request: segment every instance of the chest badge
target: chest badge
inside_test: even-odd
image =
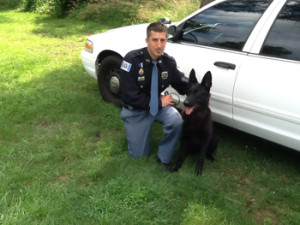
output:
[[[164,72],[162,72],[161,77],[161,78],[165,80],[166,79],[168,79],[168,72],[166,71]]]
[[[139,63],[139,69],[140,67],[139,71],[139,75],[143,75],[144,73],[143,67],[143,63]]]
[[[143,76],[139,76],[138,79],[139,82],[143,82],[145,79],[145,77]]]
[[[140,68],[138,73],[139,73],[138,77],[138,81],[141,82],[143,82],[145,79],[143,67],[143,63],[139,63],[139,68]]]

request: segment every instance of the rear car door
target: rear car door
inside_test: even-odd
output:
[[[235,87],[233,100],[234,100],[233,116],[237,128],[287,146],[299,150],[300,136],[300,58],[300,1],[289,0],[279,3],[274,13],[264,25],[254,41],[249,54],[245,59],[240,68]]]

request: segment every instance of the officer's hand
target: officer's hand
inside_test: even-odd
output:
[[[167,105],[172,105],[173,106],[174,105],[174,101],[171,95],[164,95],[166,96],[161,96],[162,107],[169,106]]]

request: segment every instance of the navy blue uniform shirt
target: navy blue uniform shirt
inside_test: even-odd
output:
[[[123,104],[131,107],[134,109],[145,110],[149,111],[149,107],[150,97],[152,70],[153,66],[151,58],[146,47],[141,49],[130,51],[124,58],[121,67],[121,91]],[[164,52],[157,60],[159,86],[159,96],[162,91],[170,85],[175,89],[182,95],[187,93],[188,85],[188,80],[183,73],[178,70],[175,60]],[[161,109],[161,100],[159,106]]]

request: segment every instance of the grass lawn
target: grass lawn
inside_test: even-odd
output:
[[[120,109],[102,101],[95,81],[83,69],[80,56],[87,35],[108,29],[109,25],[96,22],[84,22],[73,19],[53,19],[39,15],[2,9],[0,13],[0,224],[6,225],[51,224],[100,224],[107,225],[126,224],[147,225],[152,224],[181,225],[254,225],[258,224],[265,225],[277,224],[296,225],[300,224],[300,175],[299,154],[273,144],[222,126],[217,124],[217,129],[221,138],[217,156],[215,162],[206,161],[202,177],[194,176],[195,159],[188,158],[183,167],[178,173],[171,174],[163,172],[155,160],[157,145],[162,135],[161,126],[157,123],[153,127],[150,143],[151,153],[149,157],[137,160],[128,157],[125,133],[120,116]]]

